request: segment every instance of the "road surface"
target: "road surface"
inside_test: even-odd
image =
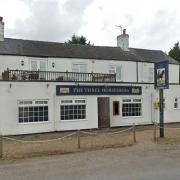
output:
[[[143,143],[130,147],[112,149],[108,149],[62,155],[58,155],[43,157],[19,160],[9,161],[0,161],[0,180],[180,180],[180,147],[176,145],[169,147],[153,144],[155,143]]]

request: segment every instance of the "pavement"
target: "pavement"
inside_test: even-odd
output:
[[[10,160],[6,160],[0,161],[0,180],[180,180],[180,145],[162,145],[156,144],[152,142],[142,142],[130,147],[117,148],[113,149],[110,148],[101,150],[92,151],[75,153],[62,155],[58,155],[34,158],[28,159]]]

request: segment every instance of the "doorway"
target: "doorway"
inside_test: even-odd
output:
[[[98,128],[109,128],[110,126],[110,114],[109,101],[109,97],[100,97],[102,98],[98,98]]]

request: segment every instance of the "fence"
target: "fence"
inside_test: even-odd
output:
[[[114,130],[110,129],[106,130],[86,130],[88,131],[80,130],[69,133],[57,133],[53,136],[46,134],[44,137],[41,135],[33,140],[31,139],[39,135],[32,135],[24,139],[24,137],[11,137],[1,136],[0,147],[0,155],[2,159],[9,158],[15,158],[41,155],[48,154],[58,154],[72,152],[80,151],[88,149],[95,149],[100,148],[113,147],[128,146],[136,143],[136,131],[134,125],[130,127],[122,130]]]
[[[176,142],[174,141],[178,142],[179,141],[180,143],[180,127],[177,127],[180,125],[176,124],[165,124],[164,128],[165,134],[165,138],[167,138],[165,139],[170,138],[172,143],[172,141]],[[154,123],[153,138],[155,142],[157,142],[159,138],[158,139],[158,134],[160,129],[164,127],[160,127],[158,123]],[[161,139],[163,139],[162,137]]]
[[[112,74],[94,73],[86,73],[68,72],[63,72],[45,71],[36,71],[18,70],[10,70],[8,69],[2,73],[2,80],[9,81],[49,81],[64,82],[62,81],[69,82],[116,82],[116,74]]]

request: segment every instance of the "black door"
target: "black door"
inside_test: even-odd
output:
[[[107,97],[101,97],[103,98],[98,98],[98,128],[109,128],[110,126],[110,115],[109,102],[109,98]]]

